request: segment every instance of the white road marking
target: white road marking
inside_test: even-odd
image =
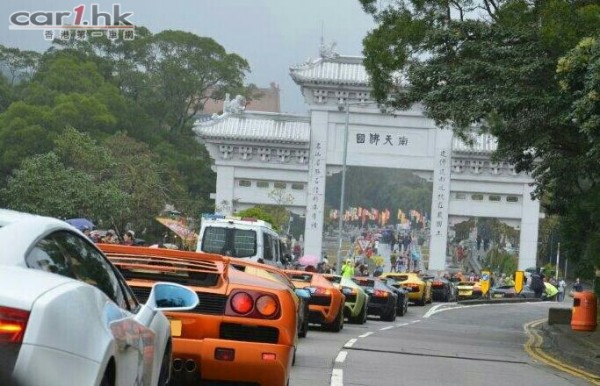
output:
[[[391,329],[395,327],[396,326],[389,326],[387,327],[381,328],[380,331],[383,331]]]
[[[335,360],[335,362],[339,363],[343,363],[345,360],[347,356],[348,352],[346,351],[340,351],[337,356]]]
[[[343,386],[343,370],[341,369],[333,369],[331,379],[330,386]]]
[[[357,341],[357,339],[355,338],[351,339],[344,345],[344,348],[349,348],[353,346]]]
[[[426,318],[430,318],[429,317],[437,312],[437,309],[445,305],[443,304],[438,304],[429,309],[425,315],[422,317]]]
[[[359,338],[365,338],[373,334],[373,332],[367,332],[367,333],[360,335]]]
[[[397,327],[401,327],[409,325],[410,323],[407,322],[407,323],[396,324],[395,326]]]

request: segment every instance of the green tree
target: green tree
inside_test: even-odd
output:
[[[264,208],[257,206],[240,211],[235,213],[235,216],[255,218],[270,223],[277,231],[277,228],[273,218]]]
[[[586,209],[596,208],[593,192],[597,191],[600,169],[594,155],[595,143],[575,117],[581,95],[564,91],[564,85],[557,77],[557,64],[584,37],[597,36],[600,29],[600,7],[596,2],[559,0],[529,2],[521,0],[481,1],[399,0],[394,7],[378,8],[376,0],[360,0],[366,11],[373,15],[379,24],[364,40],[365,65],[372,79],[373,95],[382,106],[391,109],[404,109],[416,103],[422,103],[426,115],[442,127],[452,128],[457,135],[469,141],[474,126],[499,138],[496,158],[516,165],[518,171],[531,172],[536,182],[535,197],[542,198],[549,212],[572,218],[571,224],[582,223],[588,230],[572,241],[582,249],[592,241],[586,235],[599,234],[600,225]],[[570,71],[574,79],[582,80],[574,71]]]
[[[3,45],[0,45],[0,67],[7,76],[7,80],[11,86],[21,81],[30,79],[35,72],[41,56],[38,52],[32,51],[22,51],[16,48],[7,47]]]
[[[113,218],[120,229],[125,229],[126,223],[131,223],[135,229],[143,229],[154,223],[154,218],[160,214],[165,208],[166,204],[170,202],[171,192],[182,188],[179,186],[170,184],[165,177],[166,173],[164,167],[146,144],[138,142],[122,133],[119,133],[105,140],[104,145],[109,151],[115,162],[115,166],[111,172],[111,180],[130,198],[129,205],[118,215]]]
[[[2,199],[2,205],[11,209],[62,218],[85,217],[93,219],[108,219],[112,216],[116,216],[128,203],[128,198],[111,180],[99,183],[91,176],[83,172],[64,167],[56,153],[50,152],[45,154],[34,156],[24,160],[20,167],[14,171],[13,176],[8,178],[7,186],[0,191]]]

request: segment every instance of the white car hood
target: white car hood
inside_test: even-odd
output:
[[[32,269],[5,265],[0,265],[0,306],[15,308],[25,310],[31,310],[32,306],[36,299],[46,292],[56,287],[75,282],[72,279],[55,274]]]

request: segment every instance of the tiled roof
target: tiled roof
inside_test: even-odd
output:
[[[366,86],[370,86],[370,79],[363,64],[363,57],[339,56],[331,58],[321,58],[314,60],[310,60],[303,64],[290,68],[290,74],[296,83],[309,82],[349,85]]]
[[[242,140],[257,142],[300,143],[304,143],[308,144],[310,140],[310,123],[308,117],[304,117],[281,114],[261,113],[254,113],[246,111],[240,114],[226,114],[207,121],[195,122],[194,132],[202,138],[213,139]]]
[[[468,144],[462,140],[457,137],[454,137],[452,147],[453,151],[457,152],[474,153],[491,153],[497,150],[497,138],[490,134],[481,134],[474,136],[472,145]]]

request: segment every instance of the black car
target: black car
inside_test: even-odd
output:
[[[382,280],[371,277],[353,277],[352,280],[364,289],[369,296],[367,311],[367,315],[373,315],[380,316],[381,320],[391,321],[395,321],[398,311],[398,296],[394,290],[386,285]]]
[[[446,302],[453,301],[457,301],[458,290],[455,283],[445,278],[441,277],[433,278],[432,285],[432,300]]]
[[[395,292],[398,298],[397,313],[398,316],[403,316],[407,313],[409,301],[408,290],[392,279],[386,279],[388,280],[383,280],[388,287]]]

